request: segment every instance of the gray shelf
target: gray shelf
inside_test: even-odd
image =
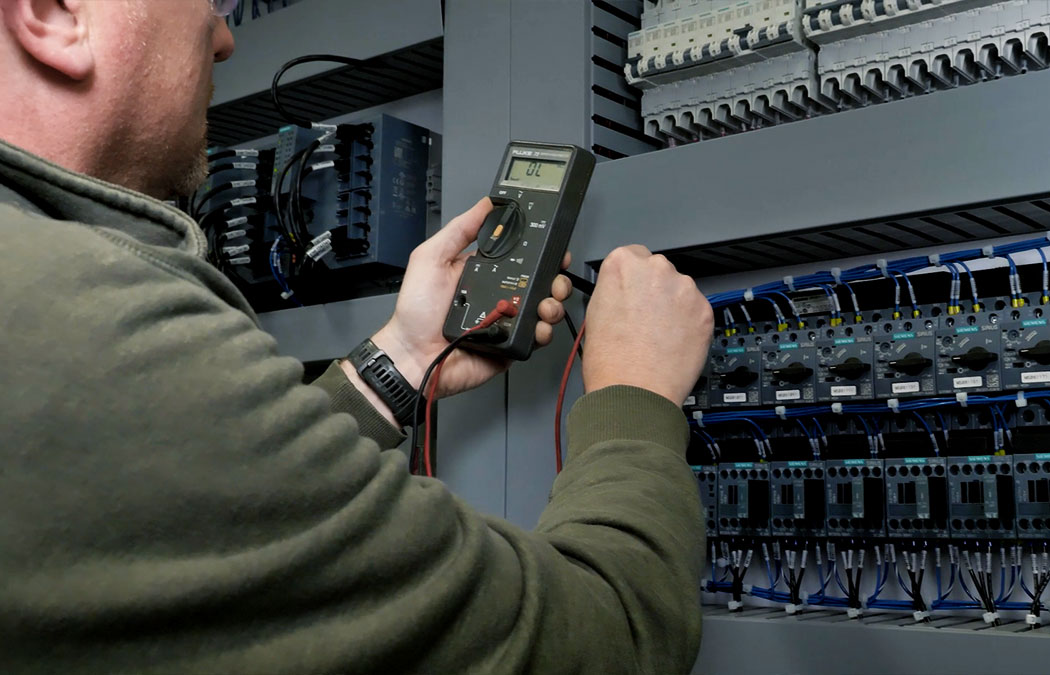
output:
[[[793,617],[786,615],[782,608],[753,608],[734,615],[721,607],[705,607],[703,643],[694,673],[748,675],[766,675],[780,673],[805,673],[809,675],[884,675],[888,673],[933,675],[984,675],[989,673],[1032,674],[1045,672],[1045,656],[1050,634],[1042,630],[1028,631],[1023,622],[1012,622],[998,628],[990,628],[978,617],[946,617],[927,624],[916,624],[910,616],[901,614],[871,614],[858,621],[849,621],[843,612],[812,610]]]
[[[856,237],[851,229],[937,213],[953,213],[970,206],[1014,204],[1030,216],[1044,210],[1033,203],[1050,192],[1050,130],[1041,112],[1050,105],[1050,72],[1043,71],[651,153],[598,165],[573,243],[574,253],[585,261],[598,261],[617,245],[642,241],[655,251],[698,250],[783,235],[834,230],[844,237]],[[775,249],[752,253],[761,268],[807,261],[782,239]],[[926,245],[981,237],[981,226],[953,238],[947,232],[921,220],[918,228],[934,237]],[[1022,221],[1002,234],[985,228],[984,237],[1041,229]],[[899,247],[888,241],[880,250],[912,248],[915,241],[901,240]],[[825,260],[851,254],[827,251]]]

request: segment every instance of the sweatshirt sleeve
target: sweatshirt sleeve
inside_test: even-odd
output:
[[[703,534],[696,485],[683,457],[688,436],[684,416],[672,404],[641,390],[611,387],[579,400],[569,422],[570,456],[536,532],[529,532],[474,512],[436,480],[410,476],[394,430],[376,425],[374,408],[357,404],[352,391],[301,385],[302,364],[277,355],[274,340],[207,286],[161,261],[69,226],[61,232],[63,245],[33,246],[30,238],[11,236],[0,249],[5,282],[0,291],[7,354],[0,420],[0,649],[7,672],[206,673],[687,673],[699,646],[699,582]]]

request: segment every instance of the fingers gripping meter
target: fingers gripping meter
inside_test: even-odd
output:
[[[551,287],[567,249],[595,164],[594,155],[576,146],[521,142],[510,142],[490,195],[494,207],[479,231],[477,252],[467,261],[443,329],[444,338],[451,340],[480,324],[502,299],[518,307],[518,316],[497,321],[502,339],[465,343],[470,349],[521,360],[528,359],[533,349],[540,302],[550,295]]]

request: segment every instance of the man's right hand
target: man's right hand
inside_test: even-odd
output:
[[[680,274],[663,255],[653,255],[646,247],[636,245],[615,249],[603,262],[592,299],[588,307],[583,372],[585,391],[589,392],[613,385],[630,385],[653,391],[681,406],[695,385],[704,366],[713,335],[714,316],[710,305],[691,278]]]

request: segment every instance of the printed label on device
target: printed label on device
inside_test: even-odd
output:
[[[893,383],[891,386],[892,393],[896,394],[915,393],[920,392],[921,387],[919,382],[900,382],[898,383]]]
[[[1050,382],[1050,371],[1045,371],[1041,372],[1035,371],[1030,372],[1023,372],[1021,375],[1021,382],[1026,384],[1033,383],[1045,383]]]
[[[981,387],[983,384],[983,379],[979,376],[975,376],[971,377],[961,377],[953,379],[953,386],[956,388],[970,388]]]
[[[723,396],[723,403],[747,403],[747,394],[743,392],[734,392],[732,393],[725,393]]]
[[[835,397],[848,396],[857,396],[857,386],[831,386],[831,396]]]
[[[801,398],[801,390],[781,390],[776,392],[776,400],[781,401],[786,401],[797,400]]]

